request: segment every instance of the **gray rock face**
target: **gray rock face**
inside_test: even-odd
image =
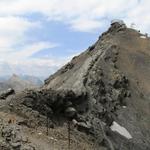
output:
[[[74,116],[72,119],[76,119],[81,124],[77,125],[84,130],[81,131],[87,132],[98,141],[98,144],[103,145],[109,149],[136,150],[145,150],[150,149],[150,138],[149,101],[148,96],[150,93],[149,88],[150,90],[150,62],[149,64],[150,56],[150,38],[146,39],[147,42],[140,39],[140,33],[134,30],[126,28],[126,26],[115,23],[111,25],[107,32],[102,34],[97,42],[80,55],[73,58],[72,61],[59,70],[45,81],[45,85],[38,91],[33,90],[24,92],[19,98],[14,99],[15,106],[14,110],[18,108],[19,105],[27,107],[37,111],[41,114],[50,116],[52,120],[56,120],[61,117],[66,121],[65,116],[65,111],[69,108],[73,108],[77,111],[75,116],[71,114],[72,112],[68,112],[69,115]],[[129,131],[133,138],[130,140],[126,139],[122,136],[111,131],[110,127],[113,121],[118,122]],[[90,128],[86,123],[90,123]],[[122,144],[120,149],[120,143]],[[16,105],[17,102],[18,107]],[[125,140],[125,142],[121,142]]]

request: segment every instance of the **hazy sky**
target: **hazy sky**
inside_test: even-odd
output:
[[[145,33],[145,32],[149,33],[150,23],[150,10],[149,12],[150,0],[0,0],[0,75],[10,74],[11,73],[36,75],[37,76],[47,76],[53,72],[69,60],[73,56],[78,54],[89,46],[94,42],[95,42],[99,35],[107,29],[112,19],[122,19],[126,22],[129,27],[131,23],[136,23],[136,28],[140,30]]]

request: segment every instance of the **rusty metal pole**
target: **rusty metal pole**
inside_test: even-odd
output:
[[[47,135],[49,135],[49,119],[47,114],[47,133],[46,131]]]
[[[72,150],[70,149],[71,147],[70,148],[71,145],[71,141],[70,137],[71,139],[70,128],[70,121],[68,119],[68,150]]]

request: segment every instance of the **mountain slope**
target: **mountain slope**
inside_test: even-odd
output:
[[[118,24],[113,24],[107,32],[103,34],[95,44],[86,51],[81,54],[80,56],[76,57],[69,63],[53,75],[48,79],[46,80],[44,88],[50,88],[58,90],[63,89],[71,89],[78,94],[82,92],[87,92],[89,96],[89,101],[94,108],[94,103],[97,105],[102,104],[107,110],[108,104],[111,106],[108,108],[115,112],[116,116],[111,116],[112,119],[118,122],[127,129],[131,134],[133,138],[133,143],[137,143],[134,145],[142,145],[145,150],[143,143],[147,143],[144,145],[150,146],[150,117],[149,119],[150,111],[150,97],[149,99],[150,91],[150,38],[146,37],[140,33],[135,30],[127,28],[122,27]],[[126,109],[120,108],[116,108],[118,104],[117,105],[109,101],[116,101],[117,97],[122,101],[120,106],[126,105]],[[105,107],[105,105],[103,101],[107,102]],[[113,110],[114,104],[116,110]],[[118,93],[122,92],[120,93],[120,99]],[[89,114],[91,116],[91,109]],[[98,110],[101,108],[97,108]]]
[[[150,92],[150,38],[146,37],[137,31],[132,29],[128,28],[123,24],[117,22],[112,24],[108,31],[102,34],[99,38],[97,42],[80,55],[73,58],[71,62],[70,62],[46,80],[44,86],[37,90],[29,90],[19,94],[11,100],[11,110],[17,114],[28,118],[32,118],[44,126],[47,123],[42,120],[45,116],[50,119],[51,123],[56,129],[60,126],[65,128],[64,123],[68,122],[68,120],[72,120],[72,122],[75,126],[72,130],[72,136],[78,135],[77,139],[81,136],[81,132],[87,133],[84,137],[93,142],[93,146],[90,150],[94,149],[127,150],[146,150],[150,149],[150,98],[149,100]],[[78,146],[73,148],[78,150]],[[79,149],[85,149],[83,147]]]

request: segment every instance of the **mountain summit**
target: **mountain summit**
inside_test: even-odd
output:
[[[126,128],[132,136],[132,139],[130,141],[118,140],[121,138],[113,133],[109,135],[113,142],[116,144],[122,143],[122,149],[142,149],[146,149],[147,145],[150,149],[150,117],[149,119],[150,111],[150,42],[150,38],[142,34],[138,31],[127,27],[123,22],[114,21],[111,25],[107,32],[103,33],[99,38],[97,42],[91,46],[84,52],[80,55],[73,58],[71,62],[70,62],[53,75],[48,78],[45,82],[45,86],[43,88],[49,89],[50,88],[57,90],[70,90],[74,91],[78,95],[87,95],[87,98],[80,100],[83,105],[81,109],[85,108],[84,112],[84,116],[86,113],[86,119],[93,123],[94,123],[94,119],[98,120],[102,120],[109,126],[116,122]],[[133,147],[130,145],[134,145]]]
[[[47,116],[51,121],[51,127],[55,127],[55,131],[58,134],[59,127],[66,128],[64,124],[69,121],[76,126],[72,130],[72,149],[107,150],[105,149],[116,150],[146,150],[150,149],[150,88],[150,38],[136,30],[129,28],[121,21],[113,21],[109,29],[101,35],[96,43],[91,46],[84,52],[78,56],[76,56],[67,64],[55,73],[45,80],[45,84],[40,89],[36,90],[25,91],[11,100],[11,110],[20,116],[25,116],[28,118],[34,117],[33,122],[40,122],[42,127],[44,125],[43,116]],[[57,149],[66,149],[65,144],[60,140],[58,135]],[[80,145],[83,141],[85,147]],[[47,150],[43,145],[42,149]],[[81,139],[81,143],[79,143],[79,139]],[[59,145],[64,144],[62,147]],[[75,143],[78,141],[79,144]],[[25,111],[30,109],[30,111]],[[35,146],[37,150],[39,149]]]

